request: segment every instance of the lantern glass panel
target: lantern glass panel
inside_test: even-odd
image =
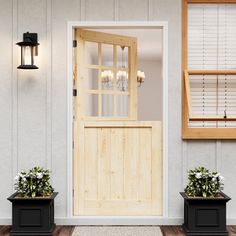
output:
[[[24,65],[32,65],[32,55],[33,57],[32,52],[32,47],[30,46],[25,46],[21,49],[23,49],[22,54],[23,52],[22,56],[23,54],[22,60],[23,58],[22,63]]]

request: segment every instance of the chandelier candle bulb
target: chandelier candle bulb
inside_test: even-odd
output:
[[[108,82],[112,80],[113,80],[114,74],[113,76],[113,72],[109,70],[105,70],[104,72],[103,70],[101,74],[102,82]]]
[[[117,75],[118,79],[120,76],[127,77],[128,79],[128,73],[125,71],[118,71]]]

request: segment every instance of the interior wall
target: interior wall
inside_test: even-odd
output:
[[[162,60],[141,60],[139,59],[138,65],[138,69],[145,72],[145,82],[139,87],[138,88],[138,120],[148,121],[162,120],[162,101],[163,103],[162,94],[163,87],[162,78]]]
[[[0,187],[1,191],[0,198],[0,219],[9,219],[11,215],[11,206],[6,199],[13,191],[13,179],[16,173],[22,169],[29,168],[33,165],[42,165],[52,170],[52,183],[59,194],[56,200],[56,217],[67,217],[67,93],[66,89],[67,83],[67,21],[114,21],[151,21],[156,20],[169,22],[169,59],[168,63],[169,73],[169,131],[168,182],[168,219],[183,217],[183,202],[179,194],[186,182],[186,172],[188,168],[204,165],[210,168],[219,170],[225,177],[225,192],[233,198],[236,194],[236,173],[233,168],[236,164],[235,152],[236,146],[236,141],[182,141],[181,136],[181,0],[53,0],[0,0],[0,43],[1,47],[0,68],[0,107],[1,111],[0,122],[0,143],[1,161],[0,170],[1,176]],[[40,44],[39,51],[40,59],[38,71],[27,72],[17,70],[19,51],[15,43],[22,40],[22,34],[27,31],[38,32]],[[227,217],[236,218],[236,201],[232,200],[229,204]]]

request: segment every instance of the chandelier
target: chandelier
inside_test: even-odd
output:
[[[122,51],[121,70],[118,70],[116,74],[116,81],[114,81],[118,90],[122,91],[126,91],[128,90],[129,82],[129,77],[128,73],[125,69],[124,54],[124,46],[121,46]],[[105,89],[111,89],[113,86],[114,75],[113,71],[109,70],[103,70],[101,74],[101,78],[104,90]],[[145,73],[139,70],[137,72],[137,81],[139,84],[139,88],[144,81],[145,79]]]
[[[110,70],[106,70],[101,72],[101,77],[104,90],[105,89],[107,89],[107,90],[112,88],[113,86],[113,81],[114,75],[112,71]]]
[[[123,71],[119,70],[116,75],[117,82],[116,80],[117,88],[121,91],[127,91],[128,89],[129,82],[128,80],[129,76],[128,78],[128,73],[125,71]]]

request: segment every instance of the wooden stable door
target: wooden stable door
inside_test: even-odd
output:
[[[135,38],[98,32],[76,29],[75,33],[77,42],[77,46],[75,54],[75,76],[74,85],[78,92],[74,102],[75,117],[74,124],[74,215],[81,216],[91,215],[96,216],[112,215],[117,216],[131,216],[162,215],[162,121],[137,121],[137,73],[137,42]],[[121,86],[117,75],[121,71],[127,72],[128,80]],[[112,74],[111,81],[103,80],[102,73],[108,69]],[[123,60],[126,46],[127,64],[120,64],[119,50],[121,50]],[[108,55],[109,47],[112,55]]]

